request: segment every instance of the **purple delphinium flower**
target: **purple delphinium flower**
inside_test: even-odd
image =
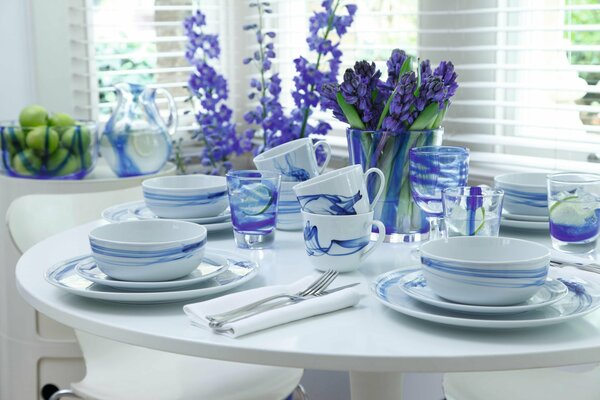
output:
[[[228,157],[235,153],[240,154],[248,149],[251,144],[251,140],[245,137],[239,138],[236,133],[236,124],[232,122],[232,111],[226,104],[228,97],[227,80],[209,64],[208,60],[219,58],[220,50],[217,36],[204,33],[203,29],[206,24],[206,19],[203,13],[198,10],[191,16],[185,19],[183,24],[186,35],[189,39],[186,51],[186,58],[195,68],[188,81],[188,86],[197,109],[195,118],[200,128],[192,133],[192,138],[204,144],[200,155],[201,163],[207,173],[218,175],[227,172],[231,167]]]
[[[341,63],[342,52],[339,48],[341,39],[353,22],[357,9],[356,4],[345,5],[346,15],[337,15],[341,0],[326,0],[321,3],[322,10],[314,13],[309,20],[309,34],[307,41],[309,49],[317,54],[316,61],[312,62],[301,56],[294,60],[296,73],[292,95],[296,109],[290,116],[291,122],[288,126],[289,132],[285,133],[295,138],[306,137],[312,134],[325,135],[331,128],[330,124],[320,121],[314,124],[309,123],[309,118],[321,100],[323,83],[336,81]],[[327,62],[329,69],[324,71],[322,67],[326,57],[330,57]],[[334,30],[337,35],[337,41],[332,41],[330,35]]]
[[[414,71],[409,71],[401,76],[390,104],[389,115],[384,119],[382,127],[384,130],[396,132],[409,128],[416,118],[414,111],[416,98],[414,93],[417,86],[417,79]]]
[[[248,124],[260,127],[263,137],[263,143],[255,149],[256,154],[272,147],[281,140],[281,133],[288,124],[288,120],[284,113],[279,99],[281,91],[281,80],[277,73],[269,76],[272,64],[271,60],[276,57],[273,40],[277,35],[272,31],[263,32],[263,14],[272,12],[268,2],[250,2],[249,7],[257,8],[258,16],[258,23],[245,25],[243,29],[247,31],[254,31],[259,48],[252,56],[244,59],[244,64],[255,64],[260,75],[259,79],[253,78],[250,82],[251,91],[247,97],[251,100],[257,100],[258,104],[254,109],[244,113],[244,119]],[[251,127],[243,133],[246,138],[253,138],[257,128]]]

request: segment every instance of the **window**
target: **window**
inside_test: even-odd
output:
[[[442,60],[453,60],[459,75],[460,89],[445,119],[445,144],[467,145],[472,151],[471,176],[483,182],[500,171],[522,169],[600,170],[596,162],[600,157],[600,6],[596,0],[460,0],[455,1],[433,0],[346,0],[360,6],[355,22],[342,43],[344,68],[361,59],[373,59],[382,69],[391,49],[398,47],[436,63]],[[65,11],[45,5],[43,0],[34,0],[36,18],[48,20],[48,13],[65,13],[69,21],[70,65],[60,64],[44,50],[43,41],[60,40],[45,24],[35,24],[39,58],[53,62],[39,69],[39,76],[53,76],[55,86],[60,83],[79,93],[73,106],[105,119],[115,101],[109,86],[117,80],[139,80],[147,84],[167,87],[179,102],[183,131],[193,129],[185,85],[190,68],[183,57],[185,42],[180,22],[198,5],[208,15],[209,29],[220,34],[222,51],[221,68],[229,80],[231,104],[238,122],[251,104],[247,98],[249,77],[257,72],[242,65],[241,59],[253,53],[254,39],[240,27],[256,18],[245,1],[191,0],[63,0],[67,5]],[[320,0],[273,0],[273,14],[267,16],[267,25],[277,33],[275,69],[283,80],[282,101],[288,106],[292,104],[289,94],[294,73],[293,58],[309,54],[305,41],[308,17],[319,7]],[[343,124],[333,123],[334,131],[329,137],[342,153],[345,142]],[[332,119],[325,113],[316,113],[315,118]]]

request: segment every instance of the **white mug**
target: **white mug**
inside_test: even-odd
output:
[[[363,214],[338,216],[315,214],[302,211],[304,227],[304,236],[305,248],[311,263],[316,269],[324,271],[330,269],[340,272],[347,272],[356,270],[368,255],[385,240],[385,226],[381,221],[373,220],[373,212]],[[376,226],[378,231],[377,241],[370,243],[372,226]]]
[[[363,173],[361,165],[353,165],[332,171],[295,185],[293,189],[304,212],[327,215],[351,215],[368,213],[372,211],[383,191],[385,186],[385,177],[382,171],[376,168],[372,168]],[[370,203],[367,188],[368,176],[373,173],[378,175],[380,179],[377,193]]]
[[[325,169],[330,161],[331,153],[331,149],[329,145],[326,141],[319,141],[313,144],[312,138],[303,138],[285,143],[268,150],[252,159],[259,170],[268,170],[280,173],[282,181],[295,182],[301,182],[321,174]],[[325,162],[320,167],[317,163],[315,152],[318,147],[323,147],[326,154]]]

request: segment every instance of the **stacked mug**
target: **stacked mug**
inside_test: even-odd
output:
[[[281,175],[281,182],[276,223],[276,228],[280,230],[301,230],[303,225],[300,210],[300,205],[292,189],[294,185],[318,176],[324,171],[328,164],[331,156],[331,149],[327,142],[319,141],[315,143],[309,138],[303,138],[285,143],[264,152],[253,159],[254,163],[259,170],[275,171]],[[316,152],[321,147],[325,154],[325,161],[319,166],[317,161]]]
[[[293,188],[299,202],[303,219],[305,248],[311,263],[316,269],[323,270],[333,269],[339,272],[355,271],[370,253],[385,240],[385,227],[382,222],[373,219],[373,209],[385,187],[385,177],[381,170],[372,168],[363,173],[361,165],[353,165],[332,171],[297,184]],[[379,189],[374,197],[370,202],[366,184],[370,174],[376,174],[379,178]],[[377,228],[378,235],[376,243],[370,244],[371,234],[373,225]]]

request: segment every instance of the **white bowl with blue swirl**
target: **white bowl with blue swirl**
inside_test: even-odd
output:
[[[180,278],[189,274],[200,264],[205,250],[207,239],[207,229],[200,225],[188,222],[171,220],[147,220],[145,221],[129,221],[101,226],[91,231],[89,235],[89,239],[92,255],[101,271],[108,276],[115,279],[129,281],[166,281]]]
[[[144,180],[142,184],[144,199],[149,209],[159,217],[177,219],[210,217],[218,215],[228,207],[227,187],[226,178],[221,176],[199,175],[181,175],[160,177]]]
[[[423,273],[428,285],[440,297],[459,303],[486,306],[504,306],[522,303],[534,295],[546,282],[550,258],[550,252],[547,247],[530,241],[503,237],[465,237],[439,239],[423,244],[420,249]]]
[[[504,199],[503,206],[506,211],[513,214],[543,216],[548,216],[547,183],[547,173],[509,173],[494,177],[494,181],[495,187],[504,191]]]

